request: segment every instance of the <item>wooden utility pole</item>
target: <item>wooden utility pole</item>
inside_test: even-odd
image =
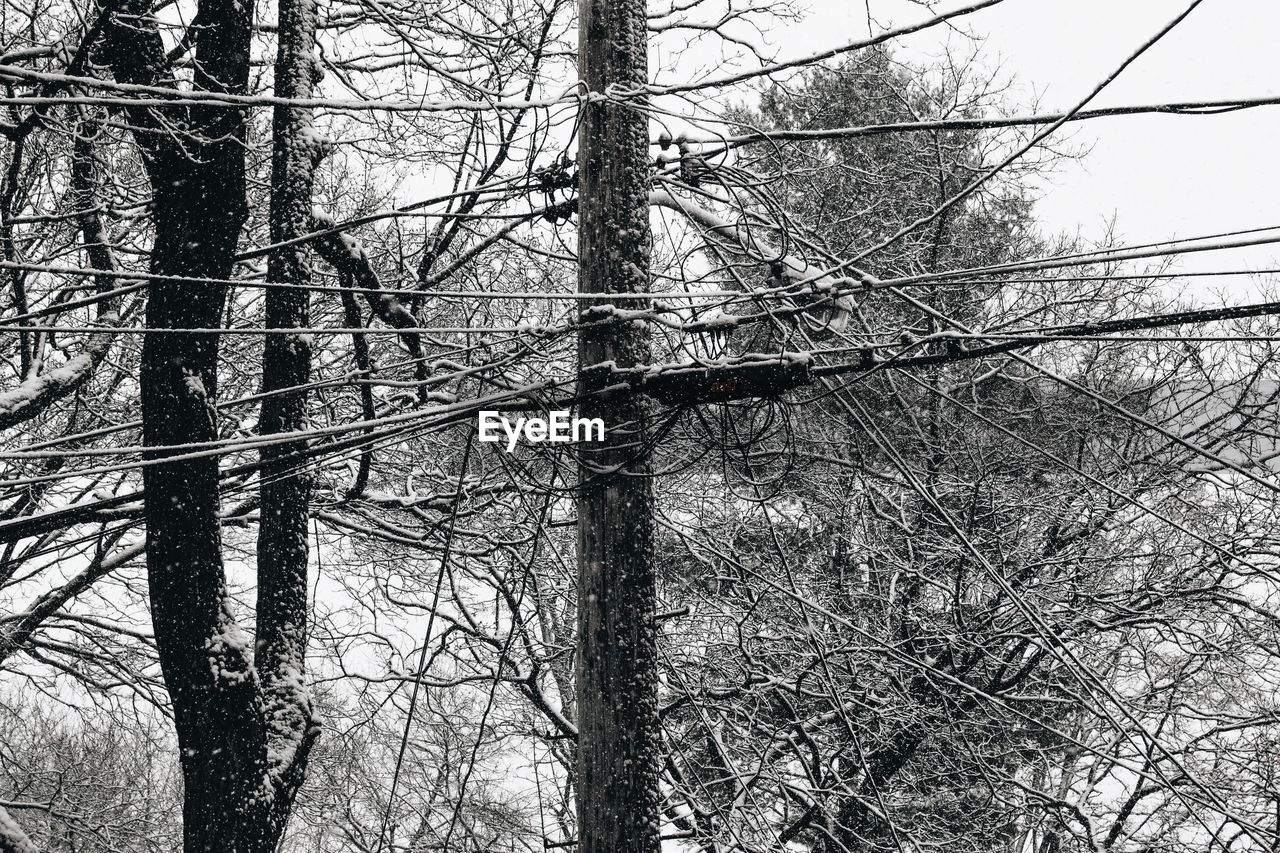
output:
[[[609,399],[592,398],[581,406],[581,416],[602,418],[607,428],[604,442],[584,443],[578,511],[579,608],[576,683],[579,739],[577,768],[578,852],[583,853],[656,853],[659,849],[659,746],[652,491],[645,457],[646,411],[636,395],[626,394]],[[649,291],[649,170],[646,116],[637,102],[617,103],[603,100],[607,91],[639,91],[647,82],[645,0],[580,0],[579,75],[587,90],[579,134],[579,289],[581,293],[622,294]],[[622,323],[581,332],[579,340],[580,369],[612,361],[620,369],[650,362],[649,330],[639,323]],[[632,310],[647,307],[647,299],[610,296],[587,304],[585,314],[611,304]],[[583,377],[583,390],[591,390],[596,380]]]

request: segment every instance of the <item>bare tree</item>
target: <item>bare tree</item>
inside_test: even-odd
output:
[[[1127,247],[1040,234],[1027,180],[1053,165],[1050,135],[1068,121],[1193,107],[1165,103],[1023,115],[973,51],[912,67],[888,46],[897,36],[965,22],[999,0],[963,4],[816,54],[764,52],[758,32],[792,13],[784,5],[723,0],[668,4],[476,2],[107,2],[89,9],[40,0],[0,15],[3,153],[0,516],[0,850],[153,850],[278,850],[625,850],[1014,851],[1267,849],[1275,843],[1274,386],[1276,304],[1175,304],[1168,259],[1205,241]],[[605,443],[477,442],[479,411],[524,415],[562,407],[609,423]],[[1265,239],[1247,234],[1213,238],[1211,248]],[[164,811],[182,796],[183,826]]]

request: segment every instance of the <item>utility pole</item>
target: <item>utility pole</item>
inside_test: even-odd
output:
[[[581,416],[602,418],[606,427],[605,441],[582,444],[581,484],[578,500],[578,650],[576,676],[578,742],[577,777],[578,851],[582,853],[659,853],[659,748],[652,491],[646,457],[646,412],[640,395],[625,393],[611,398],[591,397],[580,408]],[[632,310],[648,307],[647,299],[614,295],[648,291],[650,255],[648,121],[638,102],[616,103],[603,98],[608,91],[639,91],[647,82],[645,0],[580,0],[579,76],[588,90],[580,125],[578,160],[579,222],[579,292],[607,295],[584,306],[585,315],[611,304]],[[579,337],[579,369],[612,361],[620,369],[650,362],[649,330],[641,323],[622,323],[584,330]],[[581,390],[590,391],[602,381],[600,370],[582,373]]]

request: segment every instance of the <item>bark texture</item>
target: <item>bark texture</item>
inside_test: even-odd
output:
[[[657,667],[651,483],[645,459],[645,409],[636,396],[610,399],[595,398],[581,406],[581,416],[604,418],[606,441],[582,446],[584,461],[578,511],[579,584],[577,686],[579,743],[577,768],[578,848],[583,853],[656,853],[659,849],[659,731],[656,703]],[[597,99],[612,86],[634,91],[647,82],[645,6],[640,0],[581,0],[578,69],[591,98],[584,106],[579,142],[579,290],[585,293],[622,294],[648,290],[650,240],[648,202],[647,120],[643,111]],[[649,331],[641,324],[626,324],[585,331],[578,342],[581,368],[611,361],[624,368],[649,362]],[[609,303],[642,309],[644,300],[613,297],[586,307],[588,314]],[[582,383],[588,391],[595,382],[587,369]]]
[[[268,446],[262,450],[258,551],[258,592],[255,658],[261,678],[267,728],[269,774],[276,782],[270,827],[278,832],[287,817],[303,775],[314,725],[304,666],[308,629],[308,525],[312,478],[305,455],[306,439]],[[314,174],[325,148],[314,130],[310,108],[274,107],[270,224],[272,244],[290,242],[310,230]],[[263,391],[276,392],[263,400],[260,425],[262,434],[301,431],[305,426],[307,393],[299,387],[308,383],[311,370],[311,337],[306,334],[274,334],[267,337],[263,358]],[[310,98],[319,75],[314,49],[316,18],[315,0],[279,0],[278,51],[275,66],[275,93],[282,98]],[[306,328],[309,324],[310,268],[305,245],[295,244],[274,250],[268,258],[268,279],[293,284],[295,288],[269,290],[266,296],[265,324],[271,328]]]
[[[306,633],[298,628],[306,578],[287,568],[269,571],[257,613],[258,639],[270,648],[255,661],[247,636],[230,614],[221,550],[217,457],[156,463],[144,469],[144,508],[152,621],[163,674],[172,702],[184,777],[184,849],[189,853],[267,853],[275,849],[315,733],[302,684],[298,651]],[[152,189],[155,232],[151,271],[162,275],[224,280],[231,276],[235,251],[246,215],[246,124],[243,110],[200,106],[151,108],[140,106],[126,110],[144,157]],[[217,333],[147,334],[140,359],[144,442],[151,447],[215,440],[216,416],[218,337]],[[243,0],[201,0],[193,26],[195,90],[240,94],[247,92],[253,5]],[[105,28],[101,59],[119,81],[156,86],[176,86],[149,0],[127,0]],[[161,281],[148,286],[147,328],[219,328],[227,289],[219,284]],[[280,544],[287,566],[296,566],[296,539]],[[172,452],[156,449],[149,458],[163,459]]]

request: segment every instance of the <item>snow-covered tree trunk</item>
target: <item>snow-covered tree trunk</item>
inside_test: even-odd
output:
[[[261,515],[258,536],[258,580],[256,661],[262,687],[267,728],[269,773],[276,783],[268,836],[278,839],[305,771],[306,755],[315,736],[304,667],[308,619],[308,515],[312,478],[302,455],[308,443],[303,439],[262,448]],[[312,225],[312,190],[315,168],[324,152],[313,126],[310,108],[274,107],[270,224],[272,244],[288,242],[308,233]],[[319,73],[314,51],[316,12],[314,0],[279,0],[278,50],[275,68],[275,94],[283,98],[310,98]],[[311,274],[305,245],[295,244],[273,250],[268,260],[268,279],[297,287],[272,289],[266,295],[265,321],[268,328],[306,328],[309,324],[309,290]],[[269,335],[263,354],[263,392],[302,387],[311,377],[311,338],[306,333]],[[306,390],[296,390],[264,398],[259,430],[264,433],[301,431],[305,426]]]
[[[159,462],[174,451],[155,449],[143,474],[150,602],[157,650],[172,704],[181,753],[184,787],[184,849],[189,853],[268,853],[275,849],[314,734],[301,677],[305,575],[293,570],[306,547],[285,531],[267,561],[269,583],[259,607],[259,643],[267,646],[256,663],[246,636],[230,614],[221,551],[217,457]],[[246,122],[243,110],[197,105],[189,108],[129,109],[129,118],[144,155],[152,189],[155,232],[151,271],[203,281],[159,281],[149,286],[146,324],[149,329],[215,329],[222,326],[226,287],[209,281],[230,279],[241,229],[246,218]],[[216,440],[218,334],[212,332],[160,332],[146,335],[140,366],[144,443],[153,448]],[[193,87],[199,90],[238,94],[247,91],[253,6],[241,0],[201,0],[197,17]],[[106,31],[102,60],[120,82],[176,86],[149,0],[125,2]],[[272,348],[286,347],[290,357],[272,365],[287,385],[300,360],[294,339],[286,338]],[[295,492],[286,524],[298,527]],[[300,357],[305,378],[306,351]]]
[[[254,850],[251,814],[266,799],[261,715],[249,646],[226,608],[227,590],[221,554],[217,457],[207,457],[149,465],[144,471],[147,560],[152,619],[163,675],[171,698],[181,753],[184,783],[184,847],[187,853]],[[155,234],[151,271],[160,275],[228,279],[245,211],[245,120],[240,110],[193,108],[162,117],[182,122],[180,135],[149,110],[133,110],[134,123],[158,132],[134,134],[145,153],[153,194]],[[151,447],[215,440],[218,336],[211,333],[154,333],[145,337],[140,366],[144,442]],[[252,9],[237,0],[205,0],[200,4],[194,80],[197,88],[236,93],[246,91]],[[173,84],[149,4],[135,0],[113,22],[107,45],[116,79],[130,83]],[[210,283],[158,282],[149,287],[145,325],[150,329],[216,328],[221,326],[226,287]]]
[[[582,853],[656,853],[659,849],[659,781],[660,740],[656,704],[657,668],[651,481],[647,476],[645,410],[636,396],[591,400],[581,406],[581,416],[605,420],[606,441],[581,446],[584,461],[578,511],[579,581],[577,691],[579,741],[577,768],[578,850]],[[579,24],[579,72],[591,98],[583,104],[579,142],[579,290],[586,293],[617,294],[648,291],[650,244],[646,113],[629,104],[611,103],[600,98],[612,87],[635,91],[647,82],[645,4],[639,0],[581,0]],[[580,335],[579,360],[582,369],[610,361],[623,368],[650,361],[649,332],[642,323],[598,327]],[[644,300],[609,297],[599,301],[633,309],[645,307]]]

